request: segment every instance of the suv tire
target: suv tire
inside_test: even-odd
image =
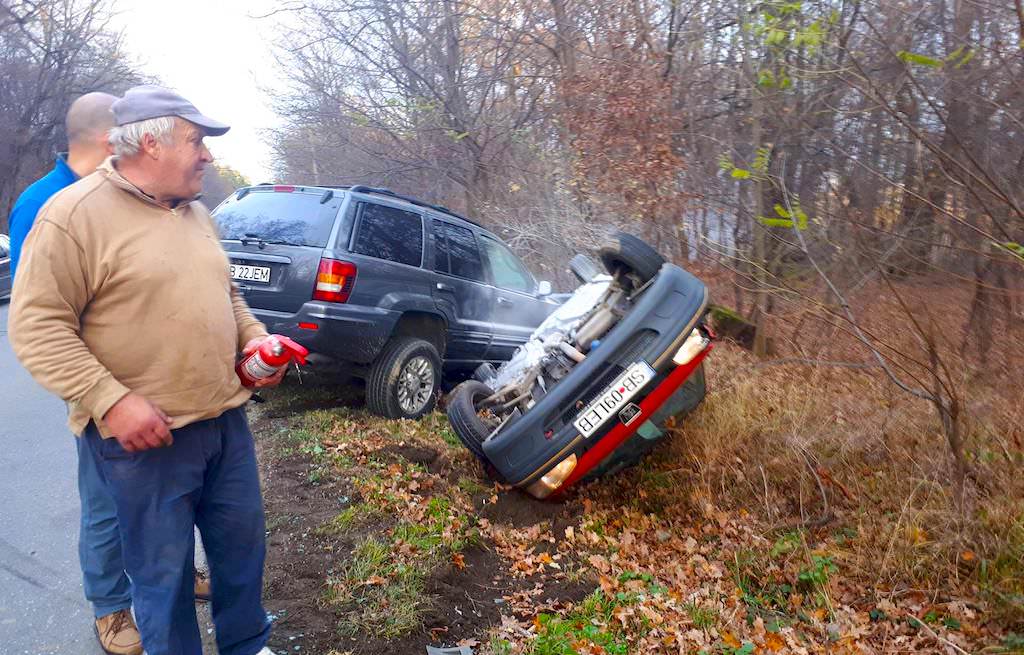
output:
[[[633,279],[635,288],[643,286],[657,274],[666,260],[657,251],[645,242],[635,236],[615,230],[610,236],[607,243],[599,249],[598,254],[607,271],[614,276],[617,272]]]
[[[493,430],[479,416],[476,409],[476,404],[493,393],[492,389],[479,380],[469,380],[457,386],[452,392],[448,400],[447,415],[457,436],[460,440],[480,461],[489,477],[501,481],[501,476],[485,456],[482,445]]]
[[[403,336],[391,338],[372,365],[367,379],[366,394],[367,407],[373,412],[386,418],[416,419],[432,411],[435,405],[441,381],[441,361],[437,349],[430,342],[414,337]]]

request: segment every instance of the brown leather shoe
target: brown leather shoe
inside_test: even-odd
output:
[[[123,609],[99,618],[95,622],[95,631],[102,649],[109,655],[141,655],[143,651],[140,635],[131,613],[130,609]]]
[[[203,602],[209,601],[211,596],[211,590],[209,577],[205,572],[197,570],[195,573],[194,594],[196,601]]]

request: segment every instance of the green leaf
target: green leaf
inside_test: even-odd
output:
[[[740,648],[735,651],[736,655],[750,655],[754,653],[755,647],[752,642],[744,642]]]
[[[973,59],[976,53],[976,50],[970,50],[959,62],[955,64],[955,68],[959,69]]]
[[[773,207],[777,215],[782,218],[787,219],[791,219],[792,215],[780,204],[776,203]]]
[[[749,170],[738,168],[733,168],[731,173],[732,178],[737,179],[747,179],[751,177],[751,174]]]
[[[937,59],[923,55],[906,51],[901,51],[897,53],[898,58],[904,62],[910,64],[916,64],[933,68],[940,68],[943,66],[943,62]]]
[[[753,165],[754,170],[762,174],[766,174],[768,169],[771,151],[771,147],[767,146],[761,146],[755,151],[755,155]]]
[[[995,243],[996,246],[1004,248],[1019,257],[1024,259],[1024,245],[1014,242],[1006,242],[1002,243]]]

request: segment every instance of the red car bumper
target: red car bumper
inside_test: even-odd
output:
[[[679,366],[674,370],[638,404],[640,413],[635,420],[630,421],[629,425],[620,423],[584,453],[570,475],[563,482],[555,493],[560,493],[579,480],[600,463],[635,433],[644,422],[643,418],[652,416],[657,410],[690,376],[698,368],[713,346],[709,343],[707,347],[689,362]]]

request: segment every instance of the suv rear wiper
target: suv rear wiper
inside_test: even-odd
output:
[[[246,233],[238,240],[244,245],[248,245],[251,243],[256,243],[261,248],[266,245],[281,245],[297,246],[302,245],[285,240],[275,239],[268,239],[253,233]]]

